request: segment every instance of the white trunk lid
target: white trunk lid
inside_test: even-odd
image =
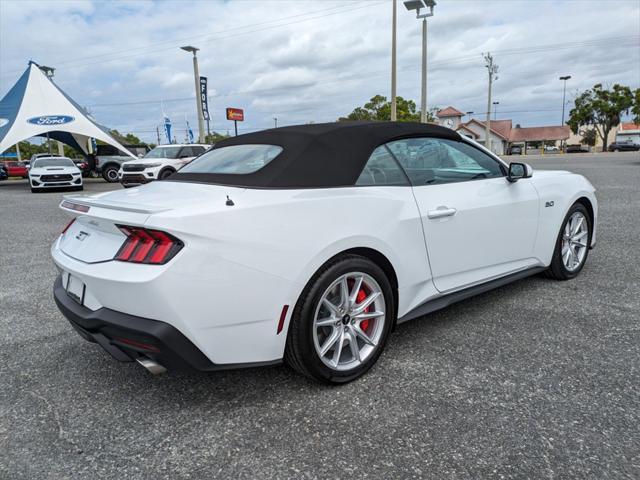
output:
[[[141,187],[114,191],[91,196],[75,195],[65,196],[60,206],[64,210],[78,217],[65,233],[60,242],[60,249],[70,257],[88,263],[94,263],[112,260],[126,239],[125,235],[118,229],[117,225],[143,226],[151,215],[171,210],[184,209],[186,215],[190,209],[199,209],[209,207],[212,211],[226,208],[227,195],[233,199],[239,198],[245,189],[223,186],[176,182],[153,182]]]

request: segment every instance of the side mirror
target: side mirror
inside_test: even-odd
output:
[[[533,170],[531,166],[525,163],[514,162],[509,164],[509,168],[507,177],[506,177],[508,181],[513,183],[520,179],[525,178],[531,178],[533,174]]]

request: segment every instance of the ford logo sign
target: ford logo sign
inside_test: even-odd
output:
[[[43,126],[47,126],[58,125],[69,123],[76,119],[72,116],[64,115],[49,115],[45,116],[42,116],[30,118],[26,121],[32,124]]]

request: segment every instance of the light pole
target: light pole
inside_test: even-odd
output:
[[[204,123],[202,103],[201,99],[199,83],[199,71],[197,57],[196,53],[199,49],[195,47],[191,46],[182,46],[181,49],[185,51],[193,53],[193,63],[195,83],[195,88],[197,108],[198,121],[199,135],[199,143],[204,143],[204,139],[205,135],[204,130]]]
[[[562,112],[562,121],[561,125],[564,126],[565,122],[564,121],[565,116],[566,88],[566,84],[567,80],[571,78],[571,75],[565,75],[567,76],[562,76],[558,79],[563,81],[563,91]],[[561,142],[561,147],[564,152],[564,145],[565,141],[563,139]]]
[[[562,76],[558,79],[563,81],[563,91],[562,112],[562,121],[561,125],[564,125],[565,109],[566,89],[566,83],[568,79],[572,79],[571,78],[570,74],[566,76]]]
[[[425,19],[434,15],[433,9],[436,4],[435,0],[408,0],[403,3],[408,11],[416,10],[416,18],[422,19],[422,70],[421,93],[421,123],[427,123],[427,20]],[[430,10],[425,13],[420,13],[423,8],[427,8]]]
[[[494,105],[494,120],[498,119],[497,118],[497,106],[501,102],[495,101],[491,103]]]
[[[397,121],[397,112],[396,89],[396,35],[397,25],[397,0],[392,0],[392,38],[391,73],[391,102],[390,121]]]
[[[274,115],[273,119],[274,121],[274,128],[277,128],[277,122],[278,120],[276,116]]]

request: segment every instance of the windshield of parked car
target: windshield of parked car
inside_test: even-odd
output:
[[[263,144],[247,144],[243,145],[237,145],[219,148],[208,151],[186,166],[181,169],[179,173],[204,173],[227,174],[247,174],[255,172],[262,168],[274,159],[284,149],[280,146]]]
[[[144,158],[165,158],[174,159],[178,158],[178,154],[182,147],[176,146],[171,146],[169,147],[157,147],[153,149],[144,156]]]
[[[64,158],[60,157],[58,158],[50,158],[38,159],[33,162],[32,168],[55,167],[71,167],[75,166],[73,162],[68,158]]]

